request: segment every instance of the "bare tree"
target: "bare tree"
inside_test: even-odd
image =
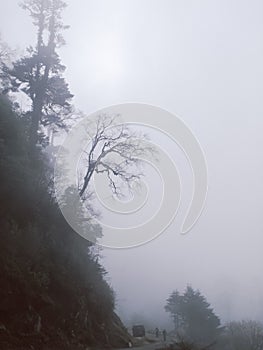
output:
[[[8,45],[2,38],[1,33],[0,34],[0,88],[1,92],[3,92],[6,86],[6,76],[4,73],[4,67],[7,66],[11,66],[11,63],[15,56],[15,50],[12,50]]]
[[[9,60],[11,54],[10,51],[11,51],[7,44],[2,40],[1,35],[0,33],[0,62]]]
[[[121,124],[118,121],[119,116],[111,116],[104,114],[98,115],[93,125],[93,129],[91,126],[87,131],[91,139],[90,147],[85,153],[87,157],[84,161],[85,175],[80,182],[80,195],[83,199],[84,194],[87,189],[91,179],[94,174],[105,173],[109,181],[109,185],[113,193],[120,198],[123,194],[123,184],[131,193],[134,184],[138,184],[143,174],[140,166],[142,157],[153,156],[156,154],[155,148],[148,143],[146,143],[147,135],[133,130],[126,124]]]
[[[226,335],[229,340],[229,344],[231,344],[231,349],[236,350],[263,350],[263,325],[258,322],[250,320],[245,321],[235,322],[230,322],[226,327]]]

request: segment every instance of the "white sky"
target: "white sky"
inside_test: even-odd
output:
[[[161,237],[142,247],[122,251],[110,250],[103,251],[105,265],[109,272],[110,280],[117,293],[120,311],[127,318],[134,313],[144,312],[145,317],[156,317],[156,323],[166,318],[162,310],[165,300],[173,289],[182,290],[189,282],[204,293],[222,319],[251,318],[263,319],[263,277],[262,273],[263,227],[262,213],[263,143],[262,93],[263,75],[263,2],[259,0],[103,0],[70,0],[64,18],[71,27],[65,34],[67,45],[60,51],[63,63],[67,66],[66,77],[75,96],[75,105],[87,113],[112,104],[127,102],[140,102],[156,105],[180,116],[198,138],[205,152],[208,165],[210,186],[206,208],[198,223],[188,235],[180,236],[178,232],[179,220]],[[29,18],[17,5],[17,0],[1,1],[0,28],[3,38],[13,47],[24,47],[35,42],[35,34]]]

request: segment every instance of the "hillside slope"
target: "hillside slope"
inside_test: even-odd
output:
[[[83,349],[91,346],[102,347],[126,347],[130,338],[119,318],[114,311],[114,292],[105,280],[105,272],[93,250],[92,245],[74,232],[65,221],[52,194],[52,170],[48,166],[44,155],[40,150],[33,160],[28,154],[27,135],[27,118],[20,116],[13,109],[11,102],[3,96],[0,96],[0,203],[1,207],[0,222],[0,349]]]

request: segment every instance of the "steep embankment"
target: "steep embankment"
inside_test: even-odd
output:
[[[28,156],[27,133],[27,118],[19,116],[12,109],[11,103],[4,97],[0,95],[0,198],[1,202],[0,227],[0,349],[80,349],[92,346],[105,347],[126,347],[130,338],[120,320],[114,312],[114,293],[104,278],[105,271],[92,251],[92,246],[78,235],[68,226],[60,212],[52,195],[52,173],[46,164],[44,156],[40,152],[33,158]]]

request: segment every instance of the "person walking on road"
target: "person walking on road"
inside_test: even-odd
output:
[[[156,326],[155,333],[157,339],[159,336],[159,330]]]
[[[165,342],[166,341],[167,333],[165,329],[164,329],[162,333],[163,333],[163,341]]]

